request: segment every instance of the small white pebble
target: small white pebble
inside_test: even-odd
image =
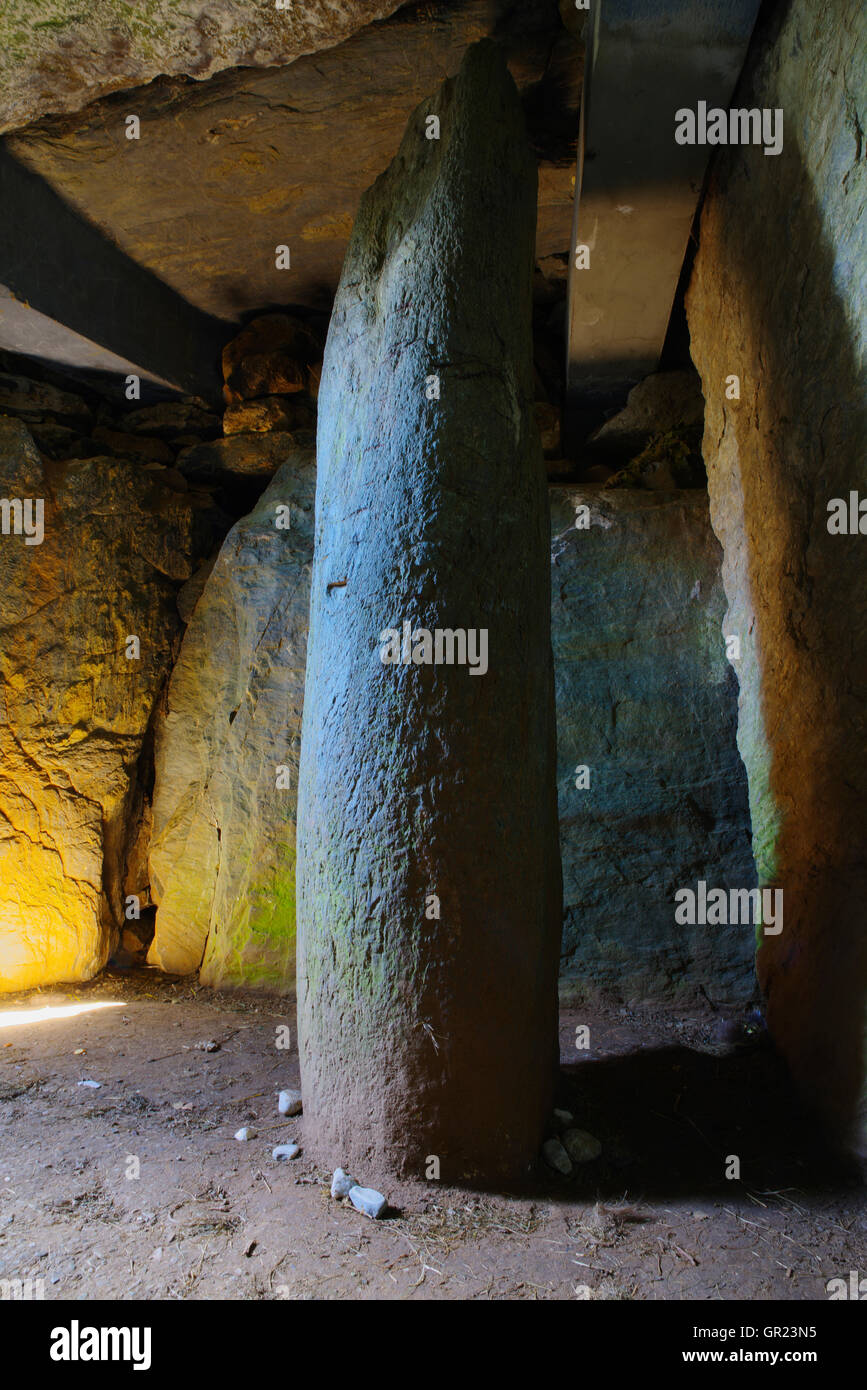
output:
[[[282,1160],[290,1160],[296,1157],[300,1152],[300,1146],[294,1142],[288,1144],[276,1146],[272,1151],[272,1159],[277,1161]]]
[[[300,1091],[296,1090],[284,1090],[279,1092],[278,1101],[278,1110],[280,1114],[292,1117],[302,1113],[302,1095]]]
[[[348,1197],[352,1188],[358,1186],[354,1178],[348,1175],[342,1168],[338,1168],[334,1172],[331,1185],[331,1196],[335,1199]]]
[[[251,1140],[256,1138],[256,1132],[254,1129],[245,1126],[238,1130],[234,1136],[235,1139],[242,1142]]]

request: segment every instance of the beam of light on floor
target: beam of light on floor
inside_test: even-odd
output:
[[[64,1006],[45,1006],[41,1008],[8,1010],[0,1010],[0,1029],[68,1018],[106,1008],[125,1006],[123,1001],[105,1001],[92,1003],[73,1004]]]

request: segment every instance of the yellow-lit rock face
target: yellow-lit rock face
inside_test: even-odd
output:
[[[0,536],[0,990],[18,990],[46,983],[89,979],[104,964],[123,918],[126,868],[144,796],[137,773],[143,740],[171,662],[172,648],[180,627],[174,598],[179,584],[190,575],[203,498],[174,490],[161,478],[165,470],[119,459],[100,458],[44,463],[23,423],[0,415],[0,498],[32,503],[43,502],[43,537],[15,527],[15,508],[5,508]],[[139,656],[128,657],[132,636],[139,638]]]
[[[89,860],[88,877],[79,879],[67,874],[63,856],[48,843],[32,843],[9,823],[3,823],[4,838],[0,843],[0,989],[24,989],[51,981],[87,979],[101,967],[107,954],[108,934],[101,928],[99,871],[102,861],[99,824],[88,826],[79,822],[75,827],[77,833],[84,832],[85,843],[77,846],[79,860]],[[26,815],[43,832],[52,811],[60,809],[61,799],[35,782],[21,790],[20,803],[27,802]],[[0,784],[0,814],[6,819],[15,800],[5,779]],[[75,809],[66,805],[70,826],[75,820]],[[5,739],[2,743],[4,765],[6,758]]]

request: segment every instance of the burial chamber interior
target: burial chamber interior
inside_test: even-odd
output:
[[[786,113],[783,148],[711,142],[696,175],[688,245],[643,247],[654,284],[673,257],[669,312],[653,363],[582,399],[574,363],[599,308],[577,251],[595,235],[581,220],[581,189],[641,238],[642,198],[682,209],[682,187],[621,167],[580,137],[589,20],[564,5],[406,6],[283,66],[227,66],[201,83],[176,75],[8,120],[0,151],[0,416],[3,721],[0,726],[0,987],[11,996],[89,981],[194,978],[202,987],[295,998],[305,1141],[316,1158],[422,1180],[434,1155],[446,1180],[479,1184],[525,1181],[545,1146],[577,1175],[587,1155],[554,1113],[583,1114],[590,1139],[637,1088],[666,1110],[710,1085],[721,1109],[711,1143],[722,1179],[736,1116],[776,1158],[806,1104],[838,1146],[863,1152],[866,960],[863,914],[865,584],[859,504],[865,436],[861,7],[839,0],[813,63],[818,20],[794,0],[764,8],[731,99],[740,108]],[[612,1140],[603,1184],[616,1185],[618,1152],[646,1151],[650,1186],[669,1161],[670,1131],[651,1127]],[[62,255],[44,231],[62,227]]]

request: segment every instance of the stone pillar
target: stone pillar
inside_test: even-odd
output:
[[[364,1181],[392,1174],[423,1178],[438,1169],[443,1180],[513,1177],[527,1171],[537,1153],[551,1100],[557,1057],[556,999],[561,889],[557,839],[547,491],[532,407],[531,309],[536,179],[516,90],[495,45],[487,41],[470,48],[458,75],[414,112],[395,161],[363,198],[348,250],[328,338],[319,404],[316,534],[298,805],[299,1037],[307,1144],[325,1164],[343,1164]],[[437,663],[436,631],[467,633],[467,662]]]

